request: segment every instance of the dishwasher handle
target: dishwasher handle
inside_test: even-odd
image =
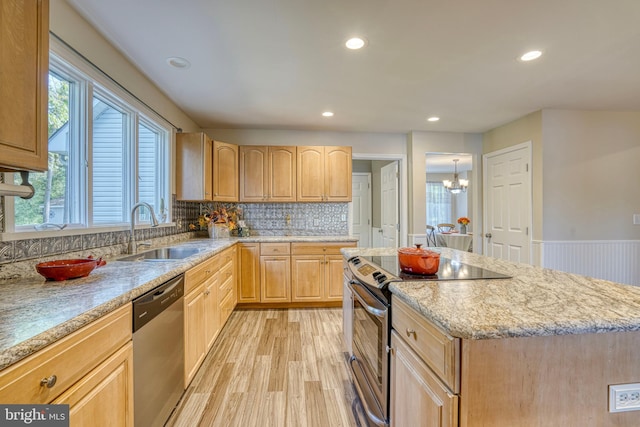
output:
[[[133,331],[134,333],[141,328],[175,302],[182,299],[184,292],[184,275],[179,275],[172,279],[147,292],[133,301]]]

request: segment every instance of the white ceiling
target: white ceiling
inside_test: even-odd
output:
[[[446,1],[422,0],[134,0],[67,0],[76,8],[202,128],[245,128],[387,132],[436,131],[483,132],[543,108],[605,110],[640,110],[640,0],[468,0]],[[343,42],[352,35],[365,36],[369,44],[360,51],[347,51]],[[191,68],[180,70],[169,67],[165,60],[174,55],[190,60]],[[531,48],[545,51],[538,61],[523,63],[516,59]],[[327,109],[336,113],[332,118],[322,118],[321,113]],[[425,122],[432,114],[442,117],[438,123]]]

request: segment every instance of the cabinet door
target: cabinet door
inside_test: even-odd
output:
[[[269,176],[268,147],[264,146],[239,146],[240,166],[240,193],[239,197],[241,202],[264,202],[267,198],[269,185],[268,184]]]
[[[403,341],[394,330],[391,339],[391,366],[390,379],[391,383],[390,398],[390,427],[413,427],[418,426],[441,427],[458,427],[458,397],[448,391],[427,366]]]
[[[283,146],[279,147],[269,147],[268,158],[268,172],[269,176],[268,183],[268,200],[276,202],[294,202],[297,200],[296,195],[296,165],[297,161],[296,156],[297,151],[295,146]]]
[[[70,404],[70,426],[134,426],[133,412],[133,358],[132,343],[130,342],[123,347],[66,391],[52,403],[57,404]]]
[[[218,303],[218,296],[217,292],[218,286],[218,276],[217,272],[204,284],[204,294],[203,298],[204,310],[204,322],[205,344],[205,352],[209,350],[218,335],[221,328]]]
[[[343,277],[343,257],[340,255],[327,255],[325,258],[325,272],[324,301],[342,301]]]
[[[178,200],[213,200],[213,142],[205,133],[180,133],[176,135],[176,195]]]
[[[323,255],[305,255],[301,256],[291,256],[292,296],[292,302],[317,301],[322,301],[324,292],[325,262]]]
[[[238,283],[238,303],[253,302],[260,302],[260,259],[259,255],[260,249],[260,244],[256,243],[243,243],[239,245],[239,253],[240,275]]]
[[[260,264],[261,268],[260,274],[261,280],[261,298],[262,302],[290,302],[290,295],[291,272],[290,263],[290,256],[261,256]]]
[[[351,147],[328,147],[325,147],[325,173],[324,177],[325,181],[325,201],[340,202],[348,202],[352,200],[352,151]]]
[[[320,202],[324,200],[325,173],[324,156],[324,147],[320,146],[308,146],[304,147],[297,147],[297,202]]]
[[[0,61],[2,65],[0,76],[0,140],[0,170],[5,169],[45,171],[48,167],[47,103],[48,83],[49,0],[2,0],[0,16]]]
[[[238,146],[218,141],[214,141],[214,146],[213,185],[213,201],[225,201],[227,202],[238,201],[238,179],[239,175],[238,166]]]
[[[205,356],[205,350],[206,346],[204,329],[205,319],[205,308],[203,286],[199,286],[185,297],[184,302],[184,306],[185,356],[185,388],[187,387],[197,371]]]

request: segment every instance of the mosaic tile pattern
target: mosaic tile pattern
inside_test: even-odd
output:
[[[348,234],[348,203],[246,203],[242,204],[224,203],[226,207],[240,207],[243,211],[243,217],[253,236],[343,236]],[[18,240],[10,242],[0,242],[0,264],[71,252],[127,244],[129,237],[129,231],[117,231],[66,236]],[[212,210],[213,203],[204,203],[179,201],[172,195],[172,216],[175,226],[170,227],[144,228],[135,230],[135,237],[138,242],[189,232],[189,224],[196,224],[200,213]],[[0,204],[0,232],[4,231],[4,199]]]

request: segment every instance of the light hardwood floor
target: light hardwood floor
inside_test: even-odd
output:
[[[277,310],[235,310],[167,424],[171,427],[218,426],[288,426],[295,427],[360,426],[357,416],[360,412],[358,400],[349,379],[342,340],[342,309],[281,309]]]

